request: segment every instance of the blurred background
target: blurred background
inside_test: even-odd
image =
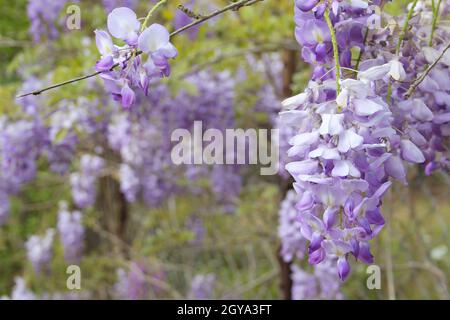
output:
[[[170,132],[175,128],[190,128],[195,120],[202,120],[206,128],[276,128],[280,101],[303,90],[310,76],[310,69],[300,61],[300,48],[294,38],[293,1],[266,0],[252,6],[226,13],[172,39],[180,53],[172,63],[172,75],[150,86],[150,97],[138,96],[135,108],[129,112],[111,99],[99,78],[78,82],[40,95],[17,100],[17,94],[90,73],[99,56],[95,43],[94,29],[106,29],[106,17],[113,8],[125,5],[134,9],[143,18],[156,1],[50,1],[0,0],[0,158],[2,162],[0,181],[0,297],[50,299],[292,299],[291,263],[286,263],[280,256],[279,224],[281,205],[292,183],[282,169],[278,176],[260,176],[258,166],[173,166],[170,161]],[[381,290],[368,290],[366,266],[352,261],[353,272],[345,283],[336,282],[338,293],[329,298],[360,299],[448,299],[450,282],[450,227],[449,176],[439,173],[425,178],[422,168],[411,168],[408,187],[396,183],[383,205],[387,224],[372,246],[376,264],[381,268]],[[193,20],[176,7],[181,3],[200,15],[227,5],[232,1],[169,1],[151,19],[174,31]],[[82,27],[78,30],[67,30],[66,10],[72,3],[80,8]],[[68,290],[66,268],[73,263],[81,268],[81,290]],[[409,1],[395,1],[386,8],[392,14],[403,11]],[[295,261],[296,267],[313,273],[307,261]]]

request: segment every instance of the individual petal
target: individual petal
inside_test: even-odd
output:
[[[359,178],[361,175],[358,169],[354,166],[352,162],[348,160],[337,160],[339,161],[334,161],[334,167],[332,171],[332,176],[337,177],[344,177],[351,176],[357,178]]]
[[[99,51],[102,56],[112,56],[115,50],[115,49],[114,45],[110,36],[106,31],[102,30],[96,30],[94,31],[96,38],[96,44]]]
[[[349,89],[345,88],[343,88],[339,94],[336,99],[337,104],[340,106],[346,107],[348,104],[350,96],[350,93]]]
[[[136,13],[132,10],[128,8],[124,7],[120,7],[113,10],[108,16],[107,23],[110,34],[115,37],[119,39],[125,40],[132,34],[136,33],[140,27],[140,23],[137,18]]]
[[[101,72],[110,70],[113,66],[114,64],[114,60],[112,56],[106,56],[96,63],[95,68],[96,71],[100,71]]]
[[[351,7],[361,9],[367,9],[369,5],[367,1],[368,0],[353,0],[349,1]]]
[[[325,211],[323,217],[324,224],[326,229],[328,230],[332,228],[336,222],[337,215],[338,213],[338,209],[335,207],[328,207]]]
[[[334,167],[331,174],[335,177],[345,177],[349,175],[349,171],[350,171],[348,164],[348,161],[342,160],[343,161],[339,160],[340,161],[334,161]]]
[[[321,233],[323,232],[325,227],[324,226],[323,222],[317,217],[311,214],[307,213],[303,213],[300,217],[301,222],[310,226],[313,232],[317,232]],[[307,240],[311,240],[311,238],[310,238]]]
[[[340,156],[339,153],[336,148],[328,148],[327,146],[323,145],[319,145],[317,149],[314,150],[309,153],[309,157],[314,158],[322,157],[323,159],[330,160],[340,160]]]
[[[311,253],[321,248],[321,244],[324,238],[323,237],[320,232],[315,231],[312,235],[311,241],[308,249],[309,251],[309,253]]]
[[[322,158],[326,160],[338,160],[340,159],[340,155],[337,149],[338,148],[325,148],[323,154],[322,153]]]
[[[170,35],[167,29],[163,26],[155,23],[150,26],[143,31],[139,37],[138,42],[138,48],[142,51],[146,53],[150,53],[155,52],[162,48],[166,47],[169,43],[170,39]]]
[[[363,144],[364,140],[364,138],[356,133],[353,128],[343,131],[339,136],[339,140],[338,145],[337,147],[339,152],[345,153],[349,151],[350,149],[354,149],[357,148]]]
[[[323,241],[322,242],[322,246],[326,252],[329,255],[341,257],[348,253],[352,251],[352,246],[346,242],[339,240],[325,240]]]
[[[414,103],[412,113],[413,117],[421,121],[432,121],[434,116],[433,113],[421,99],[414,99]]]
[[[391,67],[389,63],[386,64],[372,67],[364,71],[359,72],[358,75],[358,79],[369,81],[381,80],[382,79],[387,75],[390,70]]]
[[[283,111],[279,113],[281,123],[290,126],[303,123],[301,122],[310,114],[306,111],[300,110],[290,110],[288,111]]]
[[[161,75],[161,71],[155,64],[154,62],[150,57],[143,66],[149,78],[158,77],[162,76]]]
[[[358,259],[367,264],[371,264],[374,262],[374,258],[370,251],[370,245],[366,242],[365,241],[360,243],[360,248],[358,256]]]
[[[440,124],[442,124],[450,122],[450,111],[449,113],[445,113],[435,116],[433,120],[433,123]]]
[[[346,201],[344,205],[344,212],[347,217],[351,220],[354,220],[356,216],[355,216],[354,212],[355,208],[355,203],[353,197],[349,197]]]
[[[308,101],[309,97],[309,94],[305,92],[302,93],[297,95],[286,99],[282,102],[282,105],[284,109],[288,109],[288,110],[297,108],[304,104],[304,103]]]
[[[367,83],[365,83],[361,81],[353,79],[346,79],[341,81],[341,85],[343,89],[347,89],[351,94],[352,96],[357,98],[362,99],[366,98],[368,94],[368,88]]]
[[[339,276],[342,281],[345,281],[349,274],[351,269],[346,257],[342,256],[343,257],[339,257],[337,263],[337,267]]]
[[[178,55],[178,51],[173,44],[170,42],[158,49],[158,52],[168,59],[172,59],[176,57]]]
[[[384,109],[385,108],[381,105],[371,100],[367,99],[354,99],[353,102],[355,113],[359,116],[370,116]]]
[[[314,8],[317,4],[320,1],[318,0],[296,0],[295,3],[296,7],[305,12],[307,12]]]
[[[314,197],[312,193],[308,191],[305,191],[302,195],[299,202],[295,205],[295,208],[301,212],[304,211],[309,210],[313,207],[315,203],[314,201]]]
[[[421,150],[414,144],[409,140],[402,140],[401,143],[401,150],[402,158],[407,161],[413,163],[422,163],[426,160]]]
[[[134,103],[135,99],[135,94],[133,90],[127,85],[129,84],[125,84],[122,89],[121,91],[122,101],[122,105],[125,109],[129,109]]]
[[[352,254],[357,258],[359,254],[360,247],[359,245],[359,241],[353,238],[351,240],[350,238],[350,243],[352,247]]]
[[[389,74],[394,80],[398,81],[402,81],[406,79],[406,73],[403,67],[403,64],[397,60],[392,60],[391,63],[390,67]]]
[[[396,179],[403,183],[406,183],[406,171],[401,160],[398,156],[391,156],[384,164],[385,170],[387,174],[395,179]]]
[[[290,139],[289,144],[298,146],[299,145],[311,145],[316,143],[319,139],[319,134],[316,130],[312,132],[302,133],[297,135]]]
[[[330,134],[331,135],[337,135],[341,133],[344,129],[343,126],[344,114],[322,114],[322,123],[319,132],[322,135]]]
[[[370,224],[380,225],[384,225],[385,223],[384,217],[382,215],[379,208],[375,208],[374,210],[368,210],[365,212],[366,218]]]
[[[288,172],[293,176],[299,175],[312,174],[316,173],[319,167],[318,165],[318,161],[310,159],[306,159],[308,160],[301,161],[297,161],[288,163],[285,167]]]
[[[312,265],[316,265],[320,263],[324,260],[326,255],[324,250],[321,248],[311,253],[309,256],[308,262]]]
[[[438,60],[440,53],[439,51],[433,48],[429,47],[423,47],[422,50],[425,58],[429,64],[431,64]]]

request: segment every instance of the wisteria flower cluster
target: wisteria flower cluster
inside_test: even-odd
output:
[[[170,34],[164,26],[155,23],[147,27],[139,21],[135,12],[127,7],[121,7],[113,10],[108,16],[108,32],[103,30],[96,30],[96,43],[102,59],[95,66],[96,70],[102,72],[101,76],[105,82],[106,89],[112,94],[114,100],[121,101],[123,108],[130,108],[134,103],[137,96],[132,88],[139,87],[147,94],[149,89],[150,79],[168,77],[170,73],[169,59],[175,58],[178,54],[177,49],[170,43]],[[112,37],[123,42],[122,46],[114,44]],[[119,70],[113,70],[115,66],[119,66]]]
[[[416,13],[420,22],[413,23],[405,41],[405,34],[390,34],[391,30],[375,26],[388,18],[382,11],[383,2],[353,1],[295,1],[296,38],[302,46],[302,57],[314,67],[312,78],[305,92],[282,102],[285,110],[280,113],[281,121],[295,129],[295,135],[290,138],[288,155],[301,159],[285,166],[295,180],[294,188],[298,195],[296,223],[302,236],[308,240],[309,263],[316,265],[329,258],[335,259],[339,276],[343,281],[350,273],[349,255],[367,264],[373,263],[369,242],[380,232],[385,223],[381,210],[383,197],[395,179],[403,183],[407,181],[405,163],[422,164],[428,174],[438,168],[448,170],[448,117],[449,113],[448,96],[448,62],[444,59],[424,78],[413,96],[409,97],[408,89],[427,67],[438,59],[439,51],[444,49],[450,36],[445,29],[437,29],[438,37],[434,40],[426,22],[430,16],[426,4]],[[399,18],[398,23],[408,24],[408,14]],[[356,59],[351,58],[353,48],[358,48]],[[434,43],[434,48],[428,48],[425,42],[429,40]]]

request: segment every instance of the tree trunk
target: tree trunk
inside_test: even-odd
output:
[[[283,53],[283,62],[284,66],[283,71],[283,89],[282,87],[283,98],[289,98],[293,93],[291,87],[293,81],[293,77],[295,73],[297,65],[298,55],[298,51],[290,50],[285,50]],[[283,299],[288,300],[292,300],[292,290],[291,267],[291,263],[286,263],[283,259],[281,253],[281,245],[280,245],[277,252],[278,259],[280,266],[281,289],[282,293]],[[291,181],[287,182],[280,178],[280,185],[282,188],[282,192],[281,192],[283,199],[291,187],[292,184]]]

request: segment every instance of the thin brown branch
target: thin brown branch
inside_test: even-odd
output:
[[[431,71],[439,62],[450,48],[450,43],[449,43],[436,60],[430,65],[428,67],[422,75],[415,80],[409,88],[407,92],[405,94],[405,98],[410,98],[420,84],[424,81],[427,76]]]
[[[204,22],[222,14],[228,11],[236,11],[243,7],[252,5],[258,2],[265,1],[263,0],[240,0],[215,11],[183,27],[176,30],[170,34],[171,38],[187,30]],[[85,80],[99,75],[103,73],[112,71],[120,65],[120,63],[116,63],[109,70],[105,71],[98,71],[87,75],[72,79],[59,83],[37,90],[17,96],[17,98],[21,98],[32,95],[39,95],[47,91],[70,84]],[[142,51],[137,51],[134,56],[142,55]],[[131,55],[125,62],[131,58]]]

